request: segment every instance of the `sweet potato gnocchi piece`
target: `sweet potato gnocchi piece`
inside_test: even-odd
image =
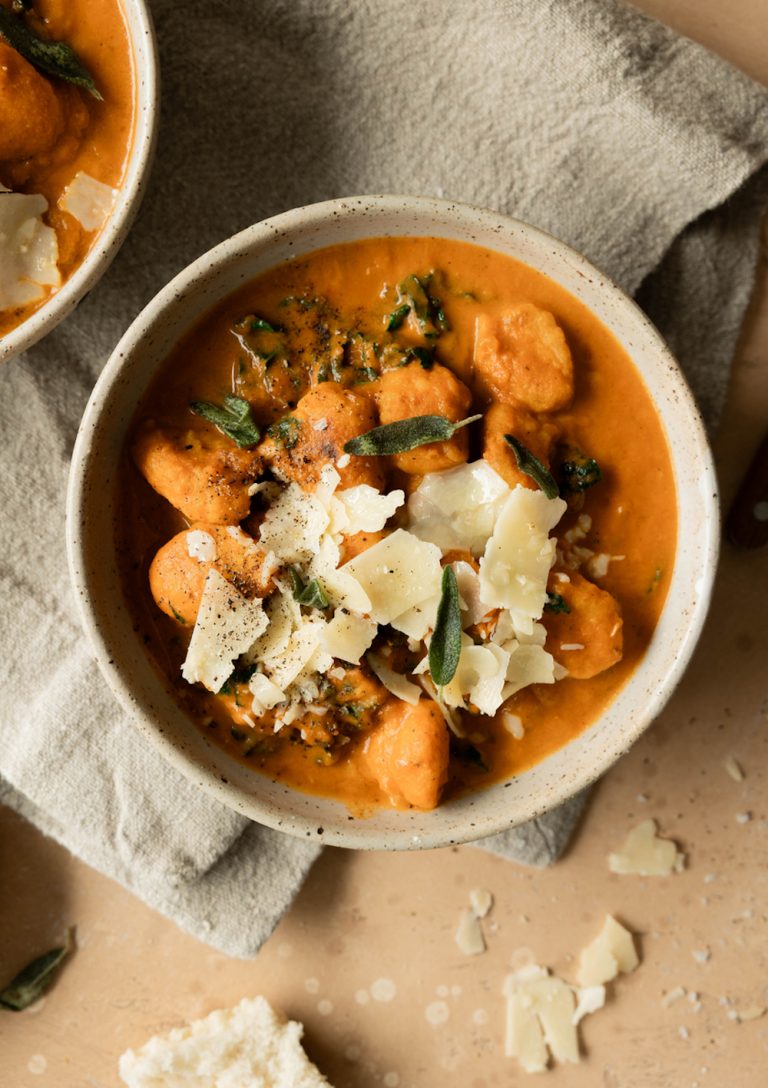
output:
[[[249,486],[256,481],[262,471],[262,460],[255,451],[236,448],[224,438],[217,438],[217,432],[200,429],[166,430],[151,423],[136,436],[132,452],[136,465],[152,487],[191,521],[225,525],[236,525],[248,515],[250,507]]]
[[[159,608],[172,618],[185,625],[194,625],[208,572],[213,567],[247,597],[264,597],[274,588],[271,578],[264,575],[264,553],[250,537],[238,527],[196,523],[189,529],[178,533],[159,549],[150,566],[149,579],[151,593]]]
[[[347,464],[337,465],[338,459],[344,457],[343,447],[347,441],[377,426],[375,407],[370,400],[332,382],[324,382],[314,387],[300,399],[294,412],[274,426],[258,448],[263,459],[281,479],[296,481],[306,490],[312,490],[319,481],[322,468],[329,464],[336,465],[341,479],[340,488],[344,489],[361,484],[368,484],[380,490],[385,489],[385,467],[382,461],[368,457],[350,457]]]
[[[531,477],[519,469],[513,450],[505,440],[505,435],[510,434],[516,438],[549,469],[552,449],[561,432],[555,423],[535,417],[523,408],[510,404],[494,403],[487,411],[483,421],[484,429],[483,457],[511,488],[519,485],[533,489],[538,486]]]
[[[414,706],[395,699],[388,701],[379,714],[377,726],[371,734],[365,753],[368,768],[394,805],[406,805],[425,810],[433,809],[437,806],[442,788],[447,781],[449,756],[449,739],[446,725],[436,703],[424,697]]]
[[[480,395],[508,404],[515,404],[534,412],[552,412],[566,407],[572,400],[574,391],[572,358],[564,333],[550,312],[528,302],[515,305],[499,316],[485,313],[476,317],[474,358],[476,386]]]
[[[51,149],[62,132],[65,124],[65,119],[61,101],[52,83],[42,75],[11,46],[0,40],[0,162],[16,162],[32,158]]]
[[[558,662],[568,669],[569,674],[576,679],[588,679],[608,669],[620,661],[623,655],[623,621],[619,603],[613,596],[576,572],[571,570],[550,574],[549,591],[561,599],[554,604],[558,611],[544,610],[543,622],[547,630],[546,648]]]
[[[447,368],[438,364],[427,370],[416,362],[386,372],[376,384],[374,395],[378,406],[381,425],[420,415],[441,415],[454,423],[470,415],[472,395],[468,387]],[[391,456],[391,461],[400,470],[409,474],[421,475],[442,470],[467,461],[468,452],[468,436],[465,429],[461,429],[450,440],[434,443]]]
[[[340,566],[367,550],[375,544],[381,541],[387,535],[387,531],[381,530],[376,532],[369,532],[363,531],[353,534],[344,537],[341,547],[341,553]]]

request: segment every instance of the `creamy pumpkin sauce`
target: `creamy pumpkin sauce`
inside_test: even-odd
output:
[[[577,300],[551,280],[519,262],[479,247],[437,238],[379,238],[319,251],[275,268],[250,283],[201,318],[163,365],[137,412],[137,429],[149,417],[168,428],[211,429],[188,409],[191,401],[221,402],[224,395],[234,393],[251,401],[257,421],[263,426],[291,411],[309,386],[309,373],[317,364],[317,331],[311,306],[303,311],[285,299],[324,299],[340,314],[339,324],[379,339],[392,305],[391,287],[412,273],[438,272],[439,296],[450,328],[437,339],[436,358],[472,388],[475,321],[480,314],[502,315],[510,305],[526,300],[550,312],[564,331],[573,359],[575,394],[571,406],[541,418],[556,421],[567,440],[600,462],[602,481],[584,492],[583,507],[568,510],[555,530],[560,542],[585,513],[592,523],[581,544],[594,552],[620,556],[596,582],[618,600],[624,616],[622,660],[592,678],[534,685],[513,695],[505,708],[521,718],[525,734],[518,740],[502,725],[502,711],[494,718],[463,714],[473,748],[451,758],[444,797],[503,779],[543,759],[585,730],[631,675],[648,645],[668,589],[676,542],[675,492],[669,456],[660,423],[639,373],[612,334]],[[339,761],[323,766],[316,761],[317,750],[286,742],[273,751],[244,739],[243,714],[249,711],[249,698],[213,695],[179,677],[191,630],[160,612],[149,591],[148,568],[158,549],[189,523],[146,483],[126,450],[120,488],[117,538],[126,594],[150,656],[195,724],[215,742],[254,769],[305,791],[340,798],[357,814],[390,801],[374,779],[364,759],[365,733],[348,745]],[[289,330],[291,368],[272,375],[273,397],[265,392],[263,379],[244,364],[244,350],[232,331],[246,314],[257,314]],[[483,455],[476,424],[470,436],[470,462]],[[413,488],[415,481],[390,472],[387,486]],[[476,395],[471,411],[483,412],[487,406]],[[390,285],[390,294],[382,299],[382,285]]]
[[[100,232],[85,229],[75,217],[57,207],[57,202],[68,185],[79,171],[113,188],[120,188],[131,146],[136,106],[134,63],[123,12],[118,0],[34,0],[32,23],[47,39],[69,43],[93,78],[102,100],[63,80],[36,72],[51,88],[63,112],[63,125],[53,145],[31,156],[19,156],[15,147],[0,152],[0,183],[15,192],[42,194],[50,206],[43,220],[56,231],[59,250],[58,266],[63,284],[80,265]],[[27,63],[0,37],[0,74],[0,92],[3,97],[0,115],[9,130],[11,117],[23,116],[24,125],[33,131],[43,128],[47,120],[44,109],[47,101],[30,94]],[[56,289],[48,288],[44,297],[29,305],[0,311],[0,336],[9,333],[43,305]],[[10,9],[11,4],[5,0],[2,5]]]

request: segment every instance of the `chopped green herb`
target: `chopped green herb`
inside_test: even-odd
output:
[[[177,610],[171,603],[170,607],[174,618],[178,623],[182,625],[186,625],[186,620]]]
[[[446,566],[443,570],[440,602],[438,608],[435,626],[429,648],[429,663],[430,673],[435,684],[442,688],[452,680],[457,670],[461,649],[461,615],[458,586],[455,572],[451,566]]]
[[[660,581],[662,573],[661,568],[656,567],[653,577],[645,593],[649,595],[654,591],[658,585]]]
[[[560,471],[561,483],[564,491],[575,493],[580,493],[597,484],[602,479],[602,471],[597,461],[593,458],[588,457],[580,451],[570,446],[566,452],[566,458],[561,462]]]
[[[239,666],[235,669],[221,687],[217,693],[221,695],[232,695],[236,693],[237,686],[241,684],[247,684],[256,671],[256,665]]]
[[[425,370],[430,370],[433,366],[435,361],[433,353],[434,349],[430,347],[423,347],[415,346],[409,348],[402,365],[407,365],[415,358]]]
[[[259,442],[261,436],[260,431],[253,417],[249,402],[242,398],[228,395],[224,397],[223,407],[207,402],[198,401],[192,402],[190,406],[193,412],[215,425],[223,433],[232,440],[241,448],[250,448]]]
[[[0,1006],[13,1011],[23,1011],[40,998],[52,981],[57,968],[70,953],[74,947],[73,930],[69,929],[63,945],[43,954],[24,967],[0,993]]]
[[[47,75],[62,79],[86,90],[96,99],[103,100],[92,77],[70,45],[64,42],[41,39],[30,27],[22,16],[0,6],[0,37],[4,38],[16,51],[36,68]]]
[[[292,449],[298,441],[301,429],[302,421],[293,416],[288,415],[277,421],[268,427],[267,434],[276,442],[288,450]]]
[[[513,450],[518,468],[535,481],[548,499],[553,499],[559,497],[559,488],[554,478],[546,467],[516,438],[512,435],[507,434],[503,437]]]
[[[320,609],[326,609],[329,605],[329,599],[321,582],[317,579],[312,579],[298,594],[294,587],[294,596],[298,603],[305,606]]]
[[[357,367],[354,369],[355,379],[355,384],[362,384],[377,380],[379,376],[377,371],[367,365],[362,367]]]
[[[361,456],[385,456],[405,452],[427,444],[451,439],[456,431],[480,419],[482,415],[475,415],[455,423],[440,415],[425,415],[397,421],[379,426],[346,442],[344,446],[344,452]]]
[[[387,321],[386,326],[387,331],[395,331],[400,327],[410,311],[411,307],[411,303],[405,303],[398,306],[390,315]]]
[[[544,610],[554,613],[571,613],[571,608],[565,600],[560,594],[547,592],[547,600],[544,606]]]
[[[263,331],[275,333],[282,331],[279,327],[273,325],[265,319],[256,315],[252,315],[249,319],[250,331]]]

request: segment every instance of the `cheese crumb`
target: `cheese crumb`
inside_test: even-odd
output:
[[[692,952],[692,957],[698,964],[703,965],[707,963],[711,957],[711,951],[707,948],[700,949],[694,949]]]
[[[745,776],[742,768],[736,759],[732,756],[728,756],[724,761],[724,767],[729,776],[735,781],[739,782],[743,781]]]
[[[493,905],[493,896],[491,892],[485,889],[478,888],[469,890],[469,899],[471,907],[476,917],[481,919],[486,917],[490,911]]]
[[[601,931],[595,939],[581,951],[577,975],[577,980],[581,986],[599,985],[614,979],[621,973],[628,973],[634,971],[640,962],[634,943],[633,935],[610,915],[606,915]]]
[[[685,988],[678,986],[668,992],[662,997],[661,1004],[663,1008],[668,1008],[676,1001],[684,997],[686,993]]]
[[[750,822],[752,818],[752,814],[749,812],[740,812],[735,815],[735,819],[737,823],[742,825]]]
[[[188,555],[199,562],[214,562],[217,556],[216,540],[207,532],[200,530],[192,530],[186,533],[186,538]]]
[[[684,855],[678,851],[676,844],[669,840],[663,840],[657,836],[657,826],[655,820],[647,819],[629,832],[619,852],[610,854],[608,860],[609,869],[614,873],[650,876],[667,876],[680,870],[684,863]]]
[[[478,918],[471,909],[461,911],[457,929],[455,935],[455,941],[460,951],[466,955],[477,955],[486,951],[486,945]]]

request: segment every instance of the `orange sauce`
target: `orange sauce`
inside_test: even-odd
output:
[[[566,679],[551,685],[535,685],[516,694],[506,706],[524,721],[524,738],[516,739],[495,719],[472,717],[471,730],[483,738],[478,745],[489,770],[452,760],[447,796],[503,779],[543,759],[581,733],[617,693],[641,660],[661,611],[671,575],[677,530],[675,492],[668,450],[656,411],[639,373],[617,340],[584,305],[546,276],[515,260],[476,246],[435,238],[379,238],[325,249],[270,270],[206,313],[169,356],[140,405],[137,420],[149,416],[167,425],[194,426],[188,407],[191,400],[221,401],[223,395],[235,391],[241,351],[231,328],[245,314],[256,313],[277,324],[282,320],[281,300],[288,296],[324,296],[349,325],[377,335],[388,306],[379,297],[383,283],[396,284],[410,273],[440,269],[448,287],[440,296],[451,328],[438,338],[437,357],[471,387],[475,316],[482,312],[500,313],[511,303],[527,300],[551,311],[566,334],[574,362],[576,390],[572,406],[554,415],[568,438],[598,460],[603,470],[603,481],[585,493],[584,511],[593,521],[586,543],[595,551],[618,556],[599,583],[620,601],[624,619],[624,655],[620,663],[589,680]],[[126,593],[149,653],[192,719],[223,747],[250,765],[229,733],[241,713],[232,700],[184,684],[179,673],[189,634],[157,610],[148,588],[147,569],[157,549],[187,523],[136,471],[126,450],[119,505],[121,517],[117,532]],[[336,764],[319,767],[301,747],[287,744],[254,768],[305,791],[341,798],[357,813],[388,802],[366,772],[358,744]],[[286,412],[262,397],[255,410],[260,424]],[[568,511],[556,530],[559,537],[575,524],[577,513]],[[470,461],[480,456],[479,449],[470,449]],[[258,391],[243,391],[253,401]]]
[[[57,201],[79,170],[111,187],[120,188],[132,140],[136,103],[132,54],[123,12],[118,0],[35,0],[34,11],[44,22],[47,37],[69,43],[92,76],[104,101],[99,101],[86,91],[54,78],[49,80],[64,109],[65,129],[52,150],[27,161],[0,162],[0,182],[14,191],[43,194],[50,206],[44,218],[56,231],[59,248],[59,267],[63,283],[83,261],[99,231],[86,231],[74,217],[56,207]],[[0,312],[0,336],[9,332],[45,304],[53,289],[45,297],[27,306]],[[21,110],[29,110],[29,102],[10,103]],[[13,94],[13,83],[7,93]]]

